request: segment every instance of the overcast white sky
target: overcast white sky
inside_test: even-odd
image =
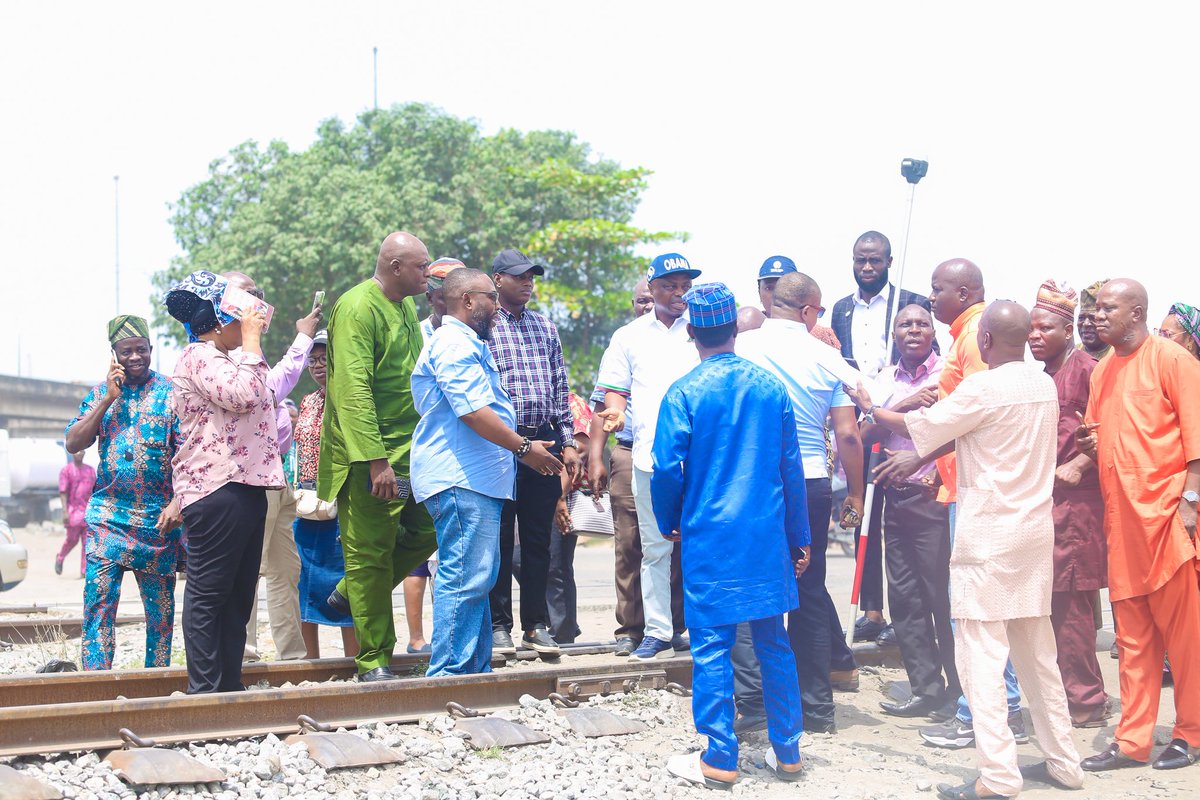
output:
[[[857,233],[877,227],[901,246],[907,187],[897,170],[905,155],[930,160],[930,174],[918,187],[905,286],[924,292],[933,265],[952,256],[970,257],[983,268],[989,296],[1031,303],[1039,282],[1054,275],[1081,287],[1100,277],[1135,276],[1148,283],[1154,327],[1173,299],[1200,304],[1191,240],[1199,212],[1194,4],[1020,3],[825,4],[662,2],[210,2],[183,9],[167,3],[7,3],[0,7],[0,148],[5,162],[0,183],[0,373],[92,382],[102,378],[107,360],[104,322],[114,314],[113,175],[121,175],[121,312],[149,314],[150,275],[175,253],[166,205],[205,175],[208,163],[245,139],[283,139],[295,148],[307,147],[321,118],[350,119],[372,103],[371,47],[379,46],[380,104],[421,100],[478,120],[486,133],[502,127],[572,129],[606,156],[655,170],[637,221],[648,228],[690,231],[693,239],[679,248],[708,278],[728,281],[744,303],[755,301],[754,273],[765,256],[784,252],[823,285],[826,306],[851,291],[850,250]]]

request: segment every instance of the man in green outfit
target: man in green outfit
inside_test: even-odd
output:
[[[336,609],[352,613],[360,650],[356,657],[359,681],[395,680],[389,666],[396,640],[391,593],[416,566],[428,559],[437,546],[433,522],[424,506],[412,499],[409,480],[409,456],[413,433],[419,418],[411,393],[410,377],[424,341],[413,297],[426,291],[425,269],[431,264],[426,246],[412,234],[397,232],[387,235],[381,246],[374,276],[342,294],[329,317],[327,359],[327,392],[318,469],[318,494],[322,500],[337,500],[346,574],[327,602]]]

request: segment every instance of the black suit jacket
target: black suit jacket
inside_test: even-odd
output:
[[[833,308],[831,326],[840,341],[842,355],[849,361],[855,361],[852,346],[852,318],[856,308],[852,294],[837,301]],[[896,307],[897,311],[911,304],[919,305],[929,311],[930,305],[927,297],[904,289],[899,289],[899,301]],[[887,289],[889,303],[886,316],[886,329],[890,330],[892,322],[892,312],[890,292],[895,288],[889,283]],[[900,357],[897,345],[893,342],[890,364],[898,363]],[[934,352],[940,352],[935,338],[933,345]]]

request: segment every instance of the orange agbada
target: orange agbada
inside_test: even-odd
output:
[[[986,307],[985,303],[981,302],[964,309],[950,326],[953,343],[950,349],[938,383],[940,398],[944,399],[970,374],[988,369],[980,353],[977,336],[980,320]],[[942,483],[937,500],[943,503],[955,503],[957,498],[957,465],[955,453],[951,453],[937,459],[936,463]]]
[[[1197,558],[1197,550],[1177,514],[1186,478],[1187,461],[1200,458],[1200,363],[1179,345],[1153,335],[1130,356],[1120,357],[1115,351],[1099,362],[1091,377],[1087,421],[1098,422],[1098,472],[1104,499],[1110,595],[1113,602],[1149,594],[1165,585],[1186,562]]]

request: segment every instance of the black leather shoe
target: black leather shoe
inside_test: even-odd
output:
[[[338,591],[335,587],[326,601],[327,605],[332,609],[340,614],[345,615],[351,614],[351,608],[348,599]]]
[[[883,622],[873,620],[864,615],[856,620],[853,638],[854,642],[865,641],[874,641],[882,632],[885,626]]]
[[[616,647],[614,655],[620,657],[627,657],[636,649],[637,643],[630,637],[621,637],[616,640]]]
[[[945,800],[979,800],[982,798],[1005,798],[1008,796],[992,795],[979,795],[976,791],[975,786],[976,782],[973,780],[959,786],[954,786],[947,784],[938,784],[937,788],[939,797]]]
[[[756,731],[761,731],[767,729],[767,720],[763,712],[759,712],[748,715],[743,715],[736,718],[734,722],[734,730],[735,734],[741,734]]]
[[[943,704],[936,708],[928,712],[927,716],[931,721],[938,722],[947,722],[957,716],[957,700],[948,700]],[[951,694],[956,697],[959,692],[955,692]]]
[[[493,632],[493,653],[507,656],[516,654],[516,648],[509,632],[501,629],[495,629]]]
[[[675,633],[671,640],[672,649],[678,652],[686,652],[690,650],[690,639],[685,633]]]
[[[803,731],[806,733],[821,733],[836,734],[837,731],[835,722],[824,722],[811,719],[807,717],[803,719]]]
[[[897,647],[898,643],[895,630],[893,624],[888,624],[876,638],[875,643],[880,647]]]
[[[387,666],[382,666],[370,670],[364,673],[360,673],[357,677],[358,682],[374,682],[396,680],[400,679]]]
[[[930,698],[913,696],[900,703],[884,701],[880,703],[881,709],[887,714],[898,717],[910,718],[927,716],[933,711],[937,710],[942,704],[941,700]]]
[[[559,645],[543,626],[536,626],[532,634],[522,634],[521,643],[524,648],[532,649],[541,655],[549,655],[553,656],[561,654],[561,649]]]
[[[1200,748],[1190,747],[1184,739],[1176,738],[1166,747],[1152,763],[1152,768],[1161,770],[1176,769],[1188,766],[1195,763],[1200,757]]]
[[[1084,771],[1095,772],[1107,771],[1124,768],[1144,766],[1144,762],[1138,761],[1127,756],[1121,752],[1118,744],[1114,742],[1106,750],[1082,760],[1080,766]]]

